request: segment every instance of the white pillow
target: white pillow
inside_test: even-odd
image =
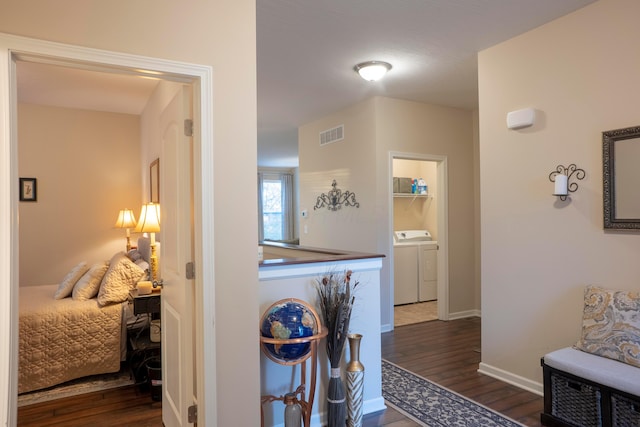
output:
[[[107,271],[102,280],[97,298],[99,305],[103,306],[112,303],[119,303],[127,300],[129,293],[135,286],[138,281],[144,277],[145,272],[128,258],[124,252],[119,252],[112,257]]]
[[[97,297],[101,282],[109,266],[109,261],[104,261],[95,264],[85,273],[75,285],[72,292],[72,299],[82,301],[91,299]]]
[[[146,272],[150,269],[150,266],[148,262],[142,259],[140,259],[133,262]]]
[[[150,238],[142,237],[141,236],[138,240],[138,249],[137,249],[142,257],[144,261],[149,262],[150,258],[150,242],[151,244]]]
[[[54,295],[54,299],[59,300],[67,297],[71,295],[74,287],[77,282],[89,269],[89,267],[85,261],[78,264],[65,276],[60,284]]]

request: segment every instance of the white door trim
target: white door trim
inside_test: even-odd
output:
[[[389,284],[393,283],[394,274],[393,269],[394,262],[393,253],[393,159],[402,159],[437,162],[437,194],[439,199],[437,204],[438,208],[437,216],[438,236],[438,277],[437,281],[438,315],[438,320],[449,320],[449,294],[448,233],[448,187],[447,156],[413,153],[390,151],[388,162],[388,192],[389,196],[388,207],[389,211],[388,215],[389,221],[388,229],[391,230],[388,234],[390,260],[389,261]],[[393,329],[393,305],[394,285],[391,285],[388,306],[391,322],[391,329]]]
[[[192,84],[194,89],[194,128],[195,244],[196,286],[195,302],[196,330],[196,369],[199,377],[197,393],[200,402],[208,402],[198,409],[198,424],[216,426],[216,355],[214,315],[211,307],[215,306],[213,215],[214,187],[213,160],[213,69],[209,66],[192,64],[63,44],[0,33],[0,337],[0,424],[9,426],[17,424],[18,312],[18,237],[17,109],[14,58],[52,62],[93,69],[108,68],[119,72],[153,76]],[[207,353],[207,364],[203,362]]]

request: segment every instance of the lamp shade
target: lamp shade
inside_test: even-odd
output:
[[[357,64],[354,68],[359,74],[362,78],[368,81],[376,81],[382,78],[392,67],[389,63],[381,61],[369,61],[363,63]]]
[[[160,204],[149,203],[142,206],[140,215],[135,231],[139,233],[147,233],[145,232],[154,233],[160,231]]]
[[[116,222],[114,226],[116,228],[132,228],[136,227],[136,222],[134,214],[131,209],[124,209],[119,211],[118,217]]]

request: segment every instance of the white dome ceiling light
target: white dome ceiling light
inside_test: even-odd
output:
[[[354,68],[359,74],[362,78],[368,81],[376,81],[381,79],[392,67],[389,63],[381,61],[368,61],[356,65]]]

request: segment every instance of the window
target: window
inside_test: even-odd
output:
[[[283,229],[283,223],[282,184],[280,180],[275,180],[267,179],[263,180],[262,189],[263,211],[263,227],[264,239],[273,240],[284,240]]]
[[[293,196],[293,177],[291,173],[258,172],[259,240],[290,240],[295,238],[293,222],[294,221]]]

